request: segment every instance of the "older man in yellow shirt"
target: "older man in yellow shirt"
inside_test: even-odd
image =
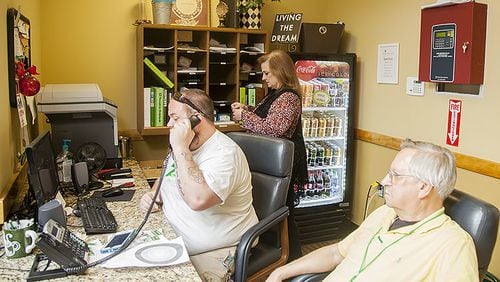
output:
[[[324,247],[275,270],[269,277],[267,281],[280,281],[300,274],[333,271],[324,281],[479,281],[477,260],[474,244],[470,235],[444,213],[443,201],[453,190],[456,180],[456,171],[455,158],[449,150],[429,143],[406,140],[401,145],[401,149],[392,163],[389,171],[381,183],[385,186],[384,197],[386,204],[375,211],[362,223],[360,227],[339,243]]]

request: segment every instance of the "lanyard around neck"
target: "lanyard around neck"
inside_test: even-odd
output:
[[[364,254],[363,259],[357,273],[350,280],[350,281],[354,281],[358,276],[360,274],[368,267],[377,259],[379,258],[384,251],[404,238],[412,234],[418,229],[425,224],[435,219],[444,214],[444,212],[440,212],[433,217],[423,222],[406,234],[405,234],[384,248],[369,262],[365,265],[366,257],[367,259],[367,254],[371,244],[376,236],[378,235],[382,228],[381,226],[377,231],[371,238],[365,250]]]

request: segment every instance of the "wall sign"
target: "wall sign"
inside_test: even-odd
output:
[[[461,114],[462,100],[456,100],[450,99],[448,109],[448,120],[447,131],[446,144],[458,147],[460,130]]]
[[[302,19],[302,13],[290,13],[288,14],[277,14],[275,17],[275,21],[271,38],[271,43],[299,43],[299,38],[300,30]]]
[[[398,72],[399,56],[399,43],[392,43],[390,44],[379,44],[378,47],[377,70],[377,83],[384,84],[398,84],[398,78],[399,70]]]

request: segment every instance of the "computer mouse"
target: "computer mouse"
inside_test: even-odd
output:
[[[113,197],[122,195],[125,192],[120,188],[111,188],[104,191],[103,190],[102,197]]]

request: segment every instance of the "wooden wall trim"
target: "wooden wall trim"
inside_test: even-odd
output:
[[[487,176],[495,178],[500,179],[500,163],[482,159],[475,157],[453,152],[456,158],[457,167]],[[399,146],[402,140],[403,139],[388,136],[384,135],[359,129],[355,129],[355,139],[366,142],[374,144],[395,150],[399,150]]]

